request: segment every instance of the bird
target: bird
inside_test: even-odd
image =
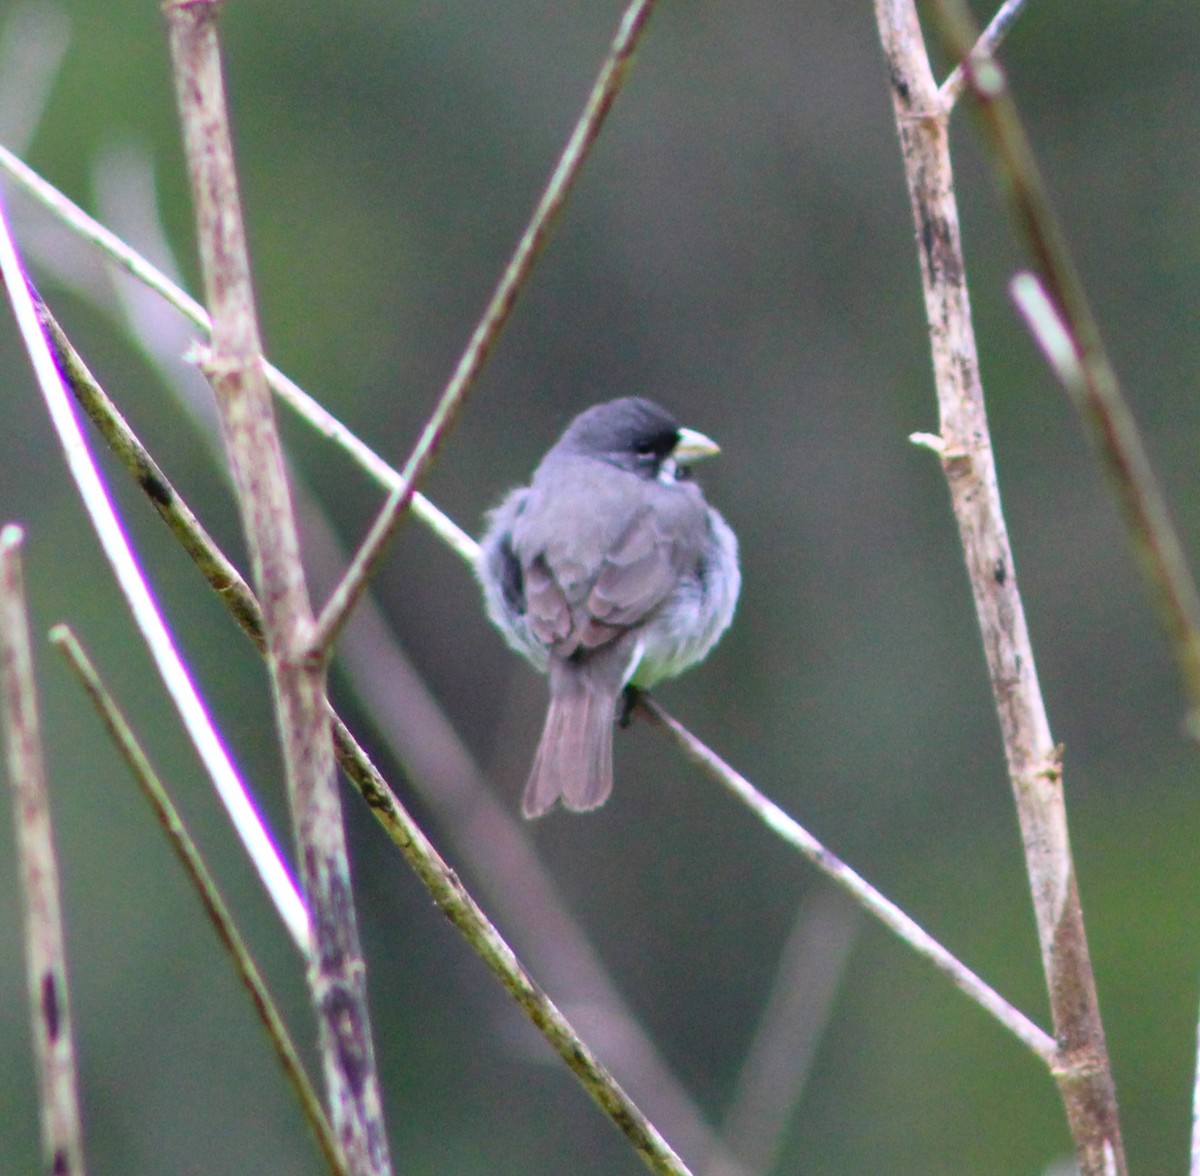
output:
[[[706,435],[682,426],[668,410],[643,397],[625,397],[594,405],[575,417],[536,468],[528,485],[510,491],[487,517],[476,566],[487,614],[509,645],[549,679],[549,707],[521,804],[525,818],[541,817],[560,801],[566,810],[585,812],[603,805],[613,789],[612,732],[617,705],[627,687],[645,689],[702,661],[732,622],[742,584],[736,535],[691,477],[691,465],[720,451]]]

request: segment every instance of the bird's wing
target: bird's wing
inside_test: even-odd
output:
[[[643,620],[668,595],[678,582],[680,558],[678,547],[664,531],[663,520],[657,512],[648,508],[638,513],[617,543],[604,559],[586,601],[587,620],[581,635],[582,644],[592,647],[604,644],[622,630]]]
[[[562,588],[547,563],[544,554],[540,554],[524,568],[524,589],[525,607],[530,627],[537,639],[547,646],[569,654],[578,642],[569,640],[573,635],[574,624],[570,607]]]

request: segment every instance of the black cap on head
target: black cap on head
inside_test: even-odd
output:
[[[625,397],[591,407],[574,419],[563,435],[560,444],[571,451],[593,455],[641,454],[662,458],[671,453],[679,438],[679,422],[670,412],[649,400],[638,397]]]

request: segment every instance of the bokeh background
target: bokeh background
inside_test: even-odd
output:
[[[616,394],[651,394],[724,446],[701,480],[741,537],[746,588],[736,625],[706,665],[658,695],[740,769],[1036,1020],[1048,1021],[1027,886],[972,607],[939,465],[906,436],[937,427],[909,211],[870,4],[758,1],[736,6],[664,0],[569,208],[426,488],[471,533],[581,407]],[[402,462],[484,305],[582,104],[619,18],[620,3],[241,2],[221,18],[257,287],[270,357],[393,462]],[[794,938],[813,925],[795,1011],[808,1047],[768,1172],[1018,1175],[1060,1170],[1070,1147],[1054,1085],[1034,1058],[886,932],[828,900],[829,885],[642,725],[618,737],[615,799],[587,819],[556,815],[526,830],[544,867],[629,1006],[714,1129],[737,1103],[738,1076]],[[1184,1171],[1200,969],[1197,756],[1183,736],[1179,685],[1096,461],[1009,306],[1004,286],[1022,259],[964,111],[959,113],[956,164],[977,329],[1008,521],[1054,735],[1063,742],[1074,845],[1132,1171]],[[321,1169],[247,1003],[166,846],[75,684],[43,642],[40,673],[92,1171],[126,1173],[316,1173]],[[1035,1],[1002,54],[1108,339],[1189,550],[1196,551],[1200,260],[1200,8],[1177,0]],[[642,1165],[535,1038],[348,791],[346,803],[394,1160],[405,1173],[637,1173]],[[75,199],[153,252],[156,215],[190,289],[197,289],[190,215],[160,15],[150,3],[34,0],[0,10],[3,140]],[[0,516],[27,527],[27,574],[39,633],[59,619],[75,625],[125,705],[211,860],[308,1055],[312,1034],[300,969],[172,716],[76,499],[11,324],[1,322]],[[196,390],[178,317],[140,302],[7,182],[3,185],[37,279],[94,370],[219,541],[242,559],[236,514],[219,462],[177,389]],[[400,649],[504,808],[514,814],[544,708],[544,687],[487,626],[464,565],[410,521],[377,580],[375,601]],[[125,476],[105,460],[125,521],[208,702],[281,840],[289,838],[263,674],[252,653]],[[413,748],[411,726],[433,737],[410,681],[391,692],[384,656],[336,671],[337,701],[453,865],[494,909],[472,851],[488,827],[456,820],[410,777],[415,765],[458,764],[444,742]],[[0,1171],[36,1170],[37,1129],[11,836],[0,837]],[[376,510],[379,489],[282,411],[296,471],[347,546]],[[639,1086],[627,1049],[597,1026],[597,1048],[672,1138],[674,1121],[657,1084]],[[537,904],[515,892],[496,917],[520,950],[536,938]],[[549,989],[584,1018],[586,993]],[[557,975],[545,952],[528,960],[536,976]]]

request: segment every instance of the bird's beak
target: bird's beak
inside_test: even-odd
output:
[[[687,465],[699,460],[716,455],[720,452],[720,447],[707,436],[697,431],[686,428],[679,428],[677,442],[670,455],[679,465]]]

